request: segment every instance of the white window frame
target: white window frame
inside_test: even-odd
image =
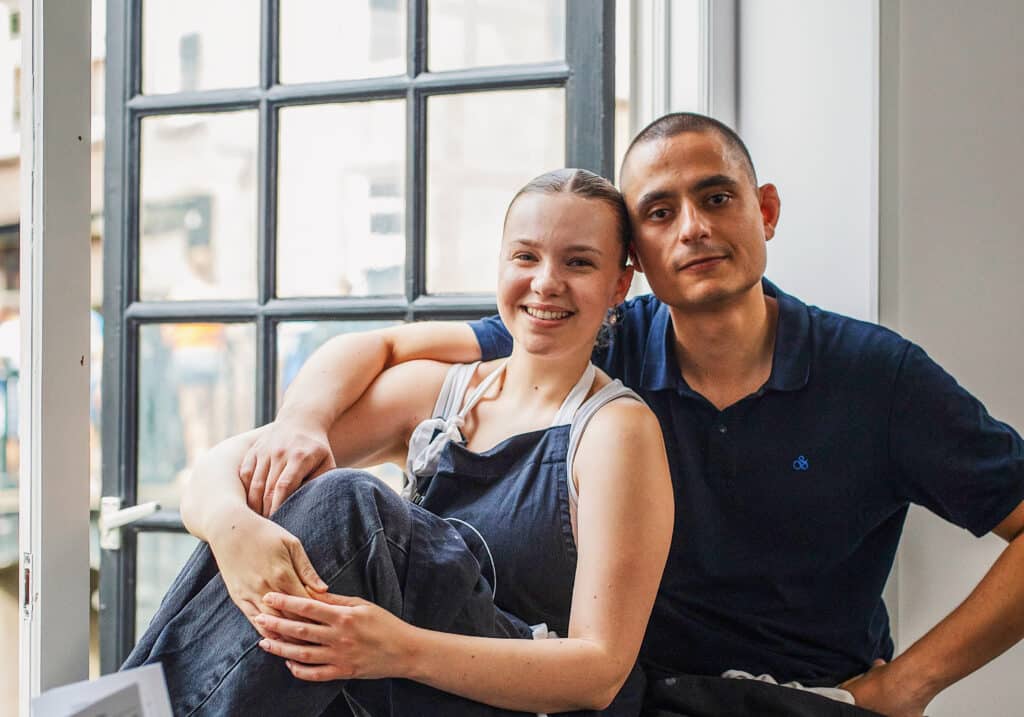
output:
[[[698,0],[700,29],[699,107],[680,107],[680,85],[684,76],[692,76],[693,69],[688,63],[691,53],[672,52],[683,41],[680,23],[689,19],[680,12],[680,5],[672,0],[630,0],[633,59],[631,66],[631,135],[637,132],[656,118],[673,111],[692,110],[713,116],[731,127],[735,127],[737,115],[737,0]]]
[[[89,479],[88,427],[89,353],[90,46],[91,42],[90,3],[79,0],[23,0],[21,11],[23,54],[21,177],[21,285],[22,377],[19,400],[22,407],[19,431],[21,438],[19,549],[20,553],[19,603],[22,614],[19,630],[19,714],[28,717],[31,698],[49,688],[88,677],[89,623]]]

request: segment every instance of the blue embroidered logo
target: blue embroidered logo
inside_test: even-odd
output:
[[[797,471],[807,471],[809,468],[809,463],[805,456],[801,455],[793,462],[793,469]]]

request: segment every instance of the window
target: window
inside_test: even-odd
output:
[[[284,388],[308,354],[334,334],[423,319],[461,320],[494,312],[493,273],[502,217],[513,192],[532,177],[558,166],[582,166],[611,177],[614,79],[598,48],[612,48],[613,0],[468,1],[374,0],[364,3],[201,3],[197,0],[109,0],[107,94],[121,101],[121,111],[106,117],[106,160],[103,437],[104,493],[127,505],[156,499],[163,510],[126,528],[120,550],[103,550],[101,567],[101,660],[104,673],[118,668],[195,541],[183,533],[177,509],[180,485],[197,453],[232,433],[272,419]],[[507,42],[506,33],[532,40],[524,46]]]
[[[189,33],[180,37],[179,44],[180,70],[181,74],[180,86],[182,91],[193,91],[199,89],[200,55],[200,36],[196,33]]]

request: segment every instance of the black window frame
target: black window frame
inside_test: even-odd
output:
[[[427,294],[426,265],[427,98],[432,96],[492,90],[565,87],[566,164],[613,177],[615,0],[566,0],[565,61],[427,72],[427,0],[408,0],[406,74],[359,80],[279,85],[279,0],[261,0],[260,77],[259,87],[142,95],[142,0],[108,0],[104,214],[104,331],[102,443],[104,496],[120,496],[124,506],[135,505],[138,497],[137,466],[140,326],[154,323],[199,321],[255,324],[256,330],[255,424],[260,425],[274,418],[277,388],[277,325],[286,320],[463,320],[495,312],[494,296]],[[406,99],[405,233],[406,237],[404,297],[276,298],[276,217],[279,108],[382,99]],[[140,127],[142,118],[160,115],[233,111],[259,111],[258,175],[257,298],[245,301],[140,301],[139,294]],[[140,532],[184,532],[178,512],[162,511],[123,529],[121,550],[101,552],[100,611],[101,673],[118,669],[135,643],[136,535]]]

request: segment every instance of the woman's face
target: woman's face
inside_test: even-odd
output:
[[[516,200],[507,217],[500,256],[497,298],[500,315],[516,342],[529,353],[555,357],[581,350],[589,353],[608,309],[624,300],[632,275],[632,268],[622,267],[623,250],[614,210],[602,201],[564,193],[548,194],[528,193]]]

